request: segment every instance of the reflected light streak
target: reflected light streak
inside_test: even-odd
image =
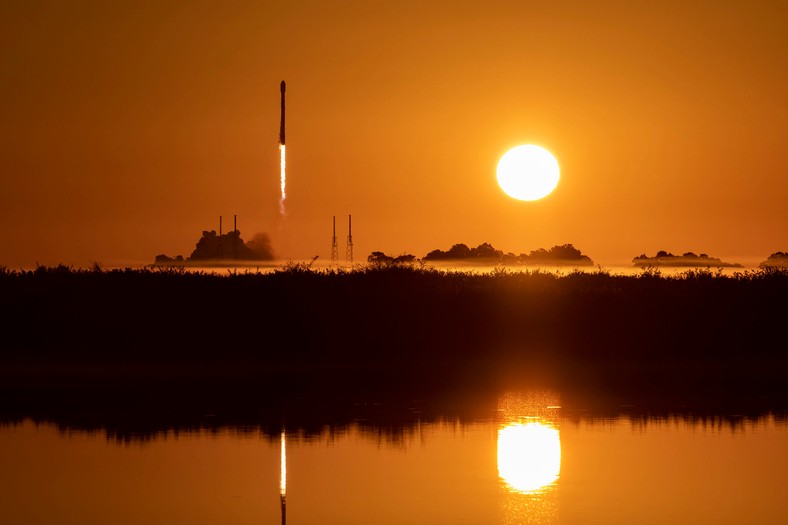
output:
[[[499,429],[498,436],[498,468],[499,476],[506,484],[511,491],[521,493],[533,493],[554,484],[560,475],[561,451],[559,432],[556,428],[540,422],[533,421],[525,423],[511,423]]]
[[[279,145],[280,153],[280,189],[281,193],[279,202],[280,208],[280,214],[285,215],[286,184],[286,147],[283,143]]]
[[[285,431],[282,431],[281,436],[281,446],[280,461],[281,467],[280,472],[280,494],[283,499],[286,495],[286,436]]]

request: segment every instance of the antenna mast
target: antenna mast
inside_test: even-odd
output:
[[[219,219],[219,232],[217,250],[217,258],[222,260],[223,256],[222,243],[222,217],[220,214]]]

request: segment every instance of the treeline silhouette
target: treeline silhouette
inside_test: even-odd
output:
[[[527,254],[506,253],[501,250],[495,249],[490,243],[483,243],[472,249],[463,243],[453,245],[447,252],[437,249],[431,251],[424,256],[423,261],[436,261],[459,260],[483,261],[507,264],[561,265],[588,266],[593,265],[593,261],[587,256],[583,254],[571,244],[555,246],[547,250],[543,248],[534,250]]]
[[[692,252],[686,252],[681,255],[676,255],[660,249],[653,258],[643,254],[634,258],[632,262],[636,267],[659,266],[682,267],[742,267],[742,264],[724,262],[720,259],[704,253],[698,255]]]
[[[432,262],[444,262],[449,261],[482,264],[549,266],[568,266],[577,267],[594,265],[594,261],[571,244],[557,245],[547,250],[542,248],[517,255],[500,251],[487,242],[473,248],[459,242],[446,251],[438,249],[429,252],[420,260],[410,253],[394,256],[388,255],[380,251],[374,251],[368,257],[367,261],[378,266],[385,266]],[[677,255],[661,249],[653,256],[642,254],[633,258],[632,263],[637,268],[661,267],[710,268],[743,268],[741,264],[722,261],[705,253],[686,252],[681,255]],[[775,252],[759,265],[760,268],[788,268],[788,252]]]
[[[407,265],[416,263],[452,261],[479,264],[562,266],[590,266],[594,264],[592,260],[571,244],[555,246],[547,250],[543,248],[532,251],[528,254],[517,255],[496,249],[490,243],[483,243],[472,249],[465,244],[459,243],[454,245],[447,251],[436,249],[429,252],[421,259],[417,259],[413,254],[403,254],[395,256],[388,255],[380,251],[374,251],[367,257],[367,262],[377,266]]]
[[[788,268],[788,252],[783,252],[780,251],[773,253],[764,261],[759,264],[759,268]]]

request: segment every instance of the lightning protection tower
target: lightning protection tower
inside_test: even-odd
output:
[[[223,232],[222,227],[222,217],[220,214],[219,219],[219,232],[217,248],[217,256],[218,260],[223,258],[222,235]]]
[[[351,215],[349,215],[347,244],[346,253],[346,259],[349,264],[353,264],[353,251],[352,228],[352,219]]]
[[[234,227],[233,236],[232,242],[233,244],[233,259],[237,259],[237,240],[239,236],[237,228],[237,215],[234,215],[234,224],[233,229]]]
[[[336,264],[338,260],[338,247],[336,233],[336,218],[337,217],[333,216],[333,231],[331,253],[331,262],[332,266]]]

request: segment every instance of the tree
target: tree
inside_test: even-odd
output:
[[[504,253],[500,250],[496,250],[491,244],[487,243],[482,243],[477,247],[471,250],[473,256],[481,258],[500,258]]]
[[[469,247],[464,244],[460,243],[452,246],[446,254],[447,258],[452,259],[464,259],[470,257],[471,251]]]
[[[367,260],[369,263],[379,267],[387,266],[402,265],[413,263],[416,259],[414,255],[410,254],[403,254],[395,257],[389,256],[382,252],[378,251],[374,251],[368,256]]]
[[[392,262],[393,258],[386,255],[382,252],[378,251],[374,251],[368,256],[367,260],[369,263],[380,266],[386,265]]]

